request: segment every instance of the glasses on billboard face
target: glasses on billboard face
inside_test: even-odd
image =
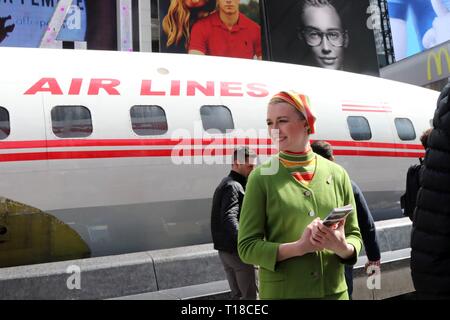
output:
[[[308,45],[313,47],[321,45],[325,36],[330,44],[336,47],[340,47],[344,46],[345,40],[345,32],[338,30],[332,30],[325,33],[313,28],[307,28],[302,31],[303,37]]]

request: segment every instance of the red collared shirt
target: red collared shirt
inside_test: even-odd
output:
[[[192,28],[189,45],[189,50],[197,50],[207,55],[231,57],[252,59],[255,55],[258,57],[262,56],[260,26],[240,12],[238,22],[230,31],[220,19],[218,11],[206,17],[200,20],[195,23]]]

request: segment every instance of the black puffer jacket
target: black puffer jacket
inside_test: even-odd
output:
[[[215,250],[226,251],[232,253],[237,253],[238,223],[244,196],[246,182],[246,178],[235,171],[231,171],[229,175],[223,179],[216,189],[214,194],[211,215],[211,231]]]
[[[433,129],[429,137],[423,170],[420,179],[420,187],[417,199],[417,207],[414,214],[413,228],[411,242],[411,267],[413,282],[418,294],[450,297],[450,96],[450,83],[443,90],[438,100],[438,104],[433,121]]]

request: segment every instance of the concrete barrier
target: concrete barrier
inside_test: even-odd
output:
[[[152,259],[147,253],[136,253],[123,255],[85,259],[7,268],[0,269],[0,299],[98,299],[158,290]],[[75,288],[79,285],[80,289]]]
[[[381,275],[379,279],[379,288],[371,290],[370,288],[376,286],[375,279],[368,279],[364,271],[364,265],[367,259],[363,250],[354,268],[354,286],[353,299],[358,300],[378,300],[390,298],[415,291],[412,281],[410,267],[410,237],[412,224],[408,217],[400,219],[390,220],[376,222],[377,232],[381,253]]]
[[[0,299],[107,299],[111,298],[128,299],[190,299],[227,298],[229,289],[225,274],[217,253],[211,244],[194,246],[94,258],[0,269]],[[355,267],[354,299],[382,299],[413,291],[409,268],[409,243],[411,224],[408,218],[376,222],[382,255],[381,290],[367,290],[366,279],[362,269],[366,258],[361,255]],[[80,287],[76,288],[78,278]],[[76,267],[80,271],[78,275]]]
[[[225,280],[226,276],[216,250],[214,250],[212,244],[206,244],[195,246],[170,249],[146,252],[152,257],[154,265],[155,273],[159,290],[163,290],[180,287],[184,287],[194,285],[216,281]]]

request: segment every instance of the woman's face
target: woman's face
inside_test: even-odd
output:
[[[298,111],[294,107],[287,103],[277,103],[275,104],[269,104],[267,112],[267,124],[270,136],[274,143],[278,143],[278,147],[280,151],[286,151],[299,152],[303,151],[309,139],[307,132],[307,121],[301,119]]]
[[[183,0],[186,7],[190,9],[193,8],[201,7],[205,5],[205,4],[209,2],[209,0]]]

